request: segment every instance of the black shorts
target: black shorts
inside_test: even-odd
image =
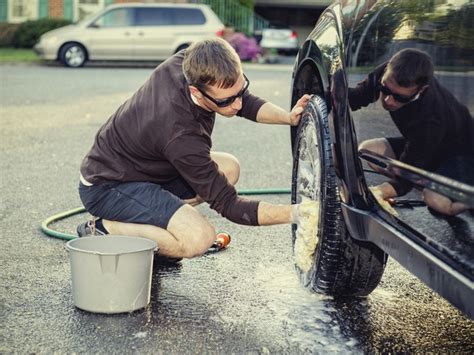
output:
[[[436,171],[436,173],[458,181],[469,185],[474,186],[474,156],[461,155],[463,156],[454,156],[448,159],[442,163],[440,167]]]
[[[434,170],[434,172],[440,175],[474,186],[474,155],[456,155],[445,158]],[[388,137],[386,138],[395,154],[397,160],[403,152],[406,141],[404,137]]]
[[[398,160],[404,149],[406,143],[406,139],[402,137],[386,137],[385,139],[387,140],[395,154],[395,158]]]
[[[146,182],[125,182],[127,183],[113,182],[97,185],[87,186],[81,183],[79,185],[79,194],[84,206],[88,212],[94,216],[113,221],[154,225],[166,229],[171,218],[174,214],[184,203],[183,199],[195,198],[196,194],[192,189],[183,179],[179,178],[167,183],[161,184]]]

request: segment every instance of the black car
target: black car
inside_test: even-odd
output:
[[[293,228],[293,242],[297,269],[305,286],[316,292],[337,296],[365,296],[371,293],[381,280],[388,257],[392,257],[470,318],[474,318],[474,195],[474,186],[464,183],[367,151],[359,151],[358,146],[364,139],[400,135],[387,112],[377,103],[352,113],[348,100],[348,91],[376,67],[390,59],[393,54],[404,48],[419,48],[432,57],[437,80],[453,94],[457,100],[468,108],[471,116],[474,105],[474,43],[469,34],[474,33],[474,4],[470,1],[431,1],[419,0],[379,1],[342,1],[336,1],[323,12],[298,54],[293,72],[292,105],[304,94],[313,95],[298,127],[292,128],[293,159],[292,203],[298,203],[307,200],[319,201],[317,231],[300,247],[297,228]],[[390,213],[375,197],[369,187],[388,179],[368,168],[367,161],[379,167],[386,175],[408,181],[419,188],[395,200],[395,213]],[[424,204],[419,189],[432,190],[468,205],[472,209],[450,218],[433,212]]]

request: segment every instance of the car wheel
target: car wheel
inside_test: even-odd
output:
[[[75,68],[83,66],[86,60],[86,52],[85,48],[81,45],[77,43],[69,43],[64,45],[61,49],[59,53],[59,58],[62,63],[66,66]]]
[[[371,243],[357,241],[350,236],[346,228],[341,209],[338,186],[332,156],[331,144],[326,105],[323,99],[318,96],[313,96],[309,102],[304,112],[295,137],[292,185],[292,203],[300,203],[306,200],[319,201],[313,228],[306,229],[293,225],[292,234],[296,268],[304,286],[316,292],[336,296],[366,296],[378,285],[383,273],[387,257],[383,251]]]

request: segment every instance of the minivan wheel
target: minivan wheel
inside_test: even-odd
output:
[[[75,68],[83,66],[86,60],[86,52],[85,48],[81,45],[77,43],[68,43],[62,47],[59,53],[59,58],[62,63],[66,66]]]
[[[313,96],[309,102],[304,112],[295,137],[292,185],[292,203],[299,203],[306,200],[319,201],[316,226],[308,235],[294,225],[292,231],[293,249],[297,271],[304,286],[315,292],[336,296],[365,296],[371,293],[380,281],[383,274],[387,258],[386,254],[374,244],[353,239],[347,231],[341,210],[337,180],[333,163],[326,104],[320,96]]]

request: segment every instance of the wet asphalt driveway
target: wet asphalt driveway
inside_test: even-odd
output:
[[[402,351],[465,352],[474,351],[474,324],[391,260],[380,286],[365,300],[337,301],[305,291],[300,285],[293,268],[289,226],[259,227],[242,227],[226,221],[205,206],[198,207],[219,229],[228,231],[233,237],[231,247],[226,251],[183,262],[173,267],[154,265],[151,303],[146,309],[129,314],[109,315],[93,314],[76,309],[72,300],[69,263],[64,241],[44,236],[39,230],[40,222],[51,215],[80,206],[77,190],[79,165],[101,123],[147,78],[153,68],[91,67],[76,70],[47,66],[4,66],[0,67],[1,132],[0,273],[0,352],[39,353],[240,353],[361,352]],[[214,149],[234,154],[241,161],[242,173],[238,188],[291,187],[291,159],[288,128],[258,125],[239,119],[219,118],[214,133]],[[288,108],[290,98],[291,66],[248,66],[246,70],[254,93]],[[82,214],[53,226],[61,231],[70,232],[86,217]],[[261,197],[269,202],[289,203],[289,195]]]

